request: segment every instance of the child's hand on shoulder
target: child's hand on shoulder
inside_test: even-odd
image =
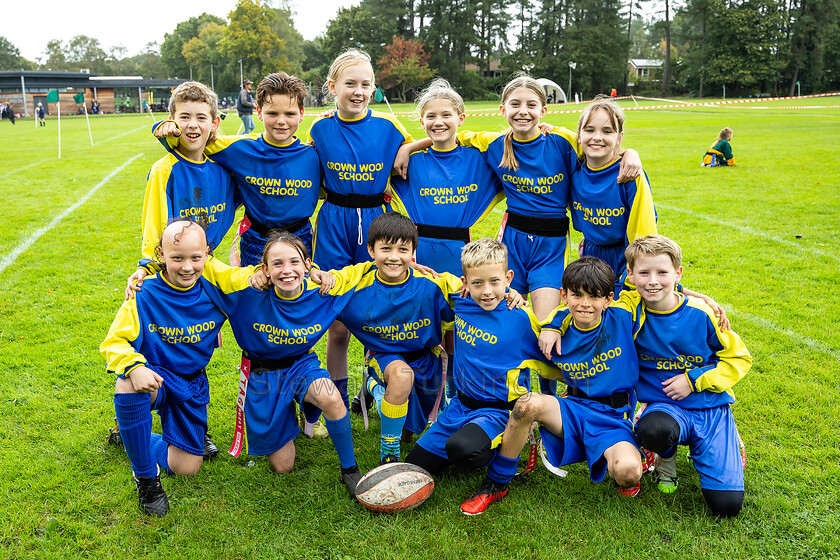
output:
[[[544,136],[550,133],[555,127],[556,126],[550,124],[543,121],[538,124],[539,128],[540,134]]]
[[[150,393],[160,388],[163,383],[163,378],[158,374],[152,370],[144,366],[139,366],[130,372],[129,378],[135,391],[139,393]]]
[[[310,279],[315,283],[320,285],[319,294],[325,295],[335,286],[336,280],[334,275],[329,272],[320,270],[313,267],[309,272]]]
[[[556,350],[556,355],[558,356],[562,355],[561,348],[561,337],[559,332],[552,330],[543,330],[539,336],[538,342],[540,349],[547,359],[551,359],[553,350]]]
[[[622,154],[622,159],[620,163],[619,170],[618,183],[624,183],[633,180],[640,176],[643,170],[640,157],[637,151],[633,149],[627,149]]]
[[[422,273],[422,274],[429,275],[434,278],[437,278],[441,276],[440,274],[430,267],[414,262],[412,262],[410,266],[415,270]],[[462,290],[462,296],[463,294],[463,288]]]
[[[135,292],[141,291],[143,280],[147,275],[146,269],[139,268],[127,279],[127,287],[125,293],[125,300],[135,299]]]
[[[322,118],[332,118],[334,115],[336,110],[333,108],[329,108],[324,111],[320,116]]]
[[[508,309],[520,308],[529,306],[529,303],[527,301],[519,292],[512,288],[510,288],[508,292],[505,293],[505,298],[508,302]]]
[[[173,120],[167,119],[162,122],[154,131],[155,137],[160,138],[164,138],[170,136],[180,136],[181,130],[177,123]]]
[[[263,269],[258,268],[248,279],[249,286],[261,290],[268,290],[270,284],[269,279],[262,270]]]
[[[683,373],[672,377],[662,382],[663,390],[667,396],[673,400],[678,401],[682,400],[688,396],[693,391],[686,374]]]

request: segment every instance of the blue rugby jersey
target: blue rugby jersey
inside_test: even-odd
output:
[[[137,292],[136,298],[125,301],[120,308],[100,349],[107,363],[107,371],[119,375],[128,375],[134,368],[147,363],[161,366],[176,374],[189,375],[207,366],[217,343],[218,333],[225,320],[225,316],[215,305],[204,288],[203,277],[188,288],[183,289],[173,286],[159,273],[145,279],[141,291]],[[229,286],[247,281],[250,269],[232,269],[223,266],[214,281],[220,285]],[[204,275],[214,274],[208,260]]]
[[[641,326],[636,336],[636,347],[639,360],[640,376],[636,389],[638,399],[642,402],[667,402],[686,409],[705,409],[733,403],[734,395],[731,389],[751,368],[752,357],[738,335],[733,332],[720,330],[713,312],[703,301],[680,295],[680,302],[674,309],[664,312],[656,312],[646,307],[637,292],[623,292],[622,297],[627,293],[628,300],[641,310]],[[684,399],[678,401],[670,399],[662,390],[661,382],[679,374],[684,374],[690,382],[693,392]]]
[[[445,272],[436,278],[411,269],[405,281],[393,284],[380,280],[376,267],[367,262],[346,267],[340,271],[329,271],[338,276],[350,274],[358,279],[353,296],[348,305],[340,312],[339,319],[362,344],[367,349],[375,352],[392,353],[410,352],[437,346],[442,342],[442,329],[451,328],[453,299],[460,291],[461,279]],[[365,271],[359,276],[355,271]]]
[[[268,290],[260,290],[248,286],[247,277],[235,285],[216,285],[212,277],[205,279],[207,293],[227,317],[239,346],[255,359],[280,359],[309,352],[327,330],[350,299],[357,283],[365,270],[363,266],[344,274],[336,273],[336,284],[327,295],[320,295],[319,286],[307,278],[301,293],[291,299],[280,296],[273,286]]]
[[[605,397],[617,392],[628,392],[632,395],[630,404],[634,406],[633,389],[639,379],[639,365],[633,337],[637,328],[637,308],[629,303],[618,301],[604,309],[599,324],[588,329],[578,328],[566,306],[556,307],[543,324],[542,330],[554,330],[561,334],[561,355],[552,355],[552,361],[563,373],[564,382],[579,389],[591,397]]]
[[[408,176],[407,181],[398,176],[392,177],[393,204],[397,210],[411,218],[416,223],[448,227],[469,228],[484,219],[504,195],[498,178],[493,170],[486,164],[483,156],[478,149],[457,146],[450,151],[438,151],[432,148],[412,153],[409,159]]]
[[[314,147],[303,143],[295,136],[287,144],[279,145],[267,140],[264,133],[253,133],[248,135],[234,136],[219,136],[205,147],[204,154],[233,174],[248,216],[261,223],[270,226],[287,225],[312,216],[316,209],[323,175],[320,161]],[[168,151],[173,152],[179,143],[177,135],[158,139]],[[153,131],[165,121],[160,121],[153,126]]]
[[[572,174],[571,189],[571,216],[574,227],[583,234],[586,240],[594,245],[605,246],[621,244],[626,246],[638,238],[657,233],[656,216],[652,195],[647,176],[644,172],[637,179],[622,183],[617,182],[621,158],[605,167],[593,169],[584,163],[578,172]]]
[[[148,175],[142,214],[142,225],[143,229],[141,266],[151,265],[149,270],[154,272],[160,269],[155,264],[155,250],[168,223],[176,219],[189,219],[206,224],[207,241],[211,248],[217,248],[233,223],[239,202],[233,178],[227,170],[211,160],[199,162],[188,159],[173,151],[154,163]]]
[[[523,142],[513,139],[514,150],[519,166],[517,171],[500,166],[504,150],[504,134],[489,132],[460,132],[457,136],[459,143],[481,150],[487,162],[501,180],[507,200],[508,209],[518,214],[548,218],[566,218],[566,209],[569,204],[571,175],[576,168],[578,157],[576,137],[574,133],[562,127],[556,127],[547,135],[538,134],[535,138]]]
[[[506,301],[501,301],[496,308],[486,312],[473,299],[457,297],[455,301],[455,347],[453,376],[459,392],[479,401],[496,401],[511,402],[530,391],[532,369],[545,376],[557,378],[561,373],[549,364],[538,347],[539,323],[529,308],[524,308],[508,310]]]
[[[402,143],[414,141],[395,117],[367,109],[364,116],[356,120],[347,121],[340,118],[337,111],[332,118],[317,118],[309,129],[309,137],[318,152],[324,173],[324,185],[327,190],[342,194],[376,195],[385,192],[395,157]]]

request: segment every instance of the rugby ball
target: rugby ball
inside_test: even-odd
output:
[[[410,510],[419,506],[431,495],[434,487],[434,480],[428,472],[419,466],[408,463],[396,462],[379,466],[368,472],[359,482],[356,488],[356,498],[364,506],[371,511],[387,513]]]

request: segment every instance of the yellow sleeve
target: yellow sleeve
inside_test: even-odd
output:
[[[540,355],[540,359],[527,359],[523,362],[522,367],[527,367],[534,371],[541,376],[550,379],[563,379],[562,371],[553,364],[546,361],[544,357]],[[531,330],[535,340],[539,340],[539,336],[542,327],[541,323],[536,317],[530,308],[521,308],[527,315],[529,319]],[[526,331],[523,336],[531,336]],[[553,316],[557,309],[549,315]]]
[[[383,118],[390,121],[399,131],[403,136],[403,141],[400,145],[404,144],[409,143],[414,141],[413,137],[410,135],[402,124],[395,116],[391,114],[383,113],[376,111],[372,111],[371,115],[376,117]]]
[[[329,292],[330,295],[336,296],[341,295],[349,291],[357,289],[372,283],[374,278],[374,274],[368,274],[376,264],[372,261],[351,265],[338,270],[331,270],[328,272],[336,278],[336,284]]]
[[[482,132],[462,131],[457,134],[457,139],[458,143],[464,146],[476,148],[482,151],[486,151],[491,143],[502,135],[502,133],[494,132]]]
[[[657,233],[656,217],[652,194],[647,178],[646,174],[642,173],[636,180],[636,192],[634,200],[632,201],[627,225],[626,238],[628,244],[639,238],[649,235],[653,235]]]
[[[721,331],[713,312],[703,301],[689,298],[689,305],[703,309],[714,328],[716,336],[723,349],[716,352],[719,361],[715,366],[711,367],[688,370],[686,374],[691,382],[694,391],[702,391],[721,392],[726,391],[732,394],[731,388],[744,377],[751,367],[753,359],[740,337],[732,331]]]
[[[257,266],[237,267],[232,267],[211,256],[206,263],[202,275],[205,279],[218,288],[224,293],[230,293],[244,289],[249,286],[248,280],[257,270]]]
[[[106,361],[108,371],[120,375],[128,376],[131,370],[146,363],[145,357],[136,351],[130,343],[134,341],[140,336],[140,323],[135,299],[130,299],[123,303],[110,327],[108,334],[100,346],[100,351]]]
[[[155,261],[155,250],[160,240],[168,220],[168,201],[166,191],[167,185],[174,163],[178,160],[175,156],[170,154],[159,160],[152,167],[147,180],[142,215],[142,227],[143,231],[141,253],[143,259]]]
[[[564,138],[570,144],[579,158],[581,155],[581,150],[579,145],[577,141],[577,136],[575,132],[564,127],[554,127],[550,132],[550,134],[558,135]]]

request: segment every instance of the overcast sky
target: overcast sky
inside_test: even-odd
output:
[[[228,14],[236,6],[236,0],[201,0],[194,2],[184,0],[143,2],[110,2],[88,1],[72,3],[65,0],[40,0],[36,3],[21,5],[19,10],[5,10],[0,29],[0,36],[4,36],[19,49],[22,56],[33,61],[43,56],[48,40],[57,39],[65,42],[77,35],[85,35],[98,39],[106,52],[120,43],[128,49],[127,56],[139,54],[149,42],[163,43],[165,33],[171,33],[177,24],[205,12],[227,19]],[[328,21],[336,16],[339,7],[358,5],[360,0],[289,0],[296,14],[294,18],[296,27],[305,39],[313,39],[324,31]],[[10,21],[6,16],[15,15],[15,21]]]

